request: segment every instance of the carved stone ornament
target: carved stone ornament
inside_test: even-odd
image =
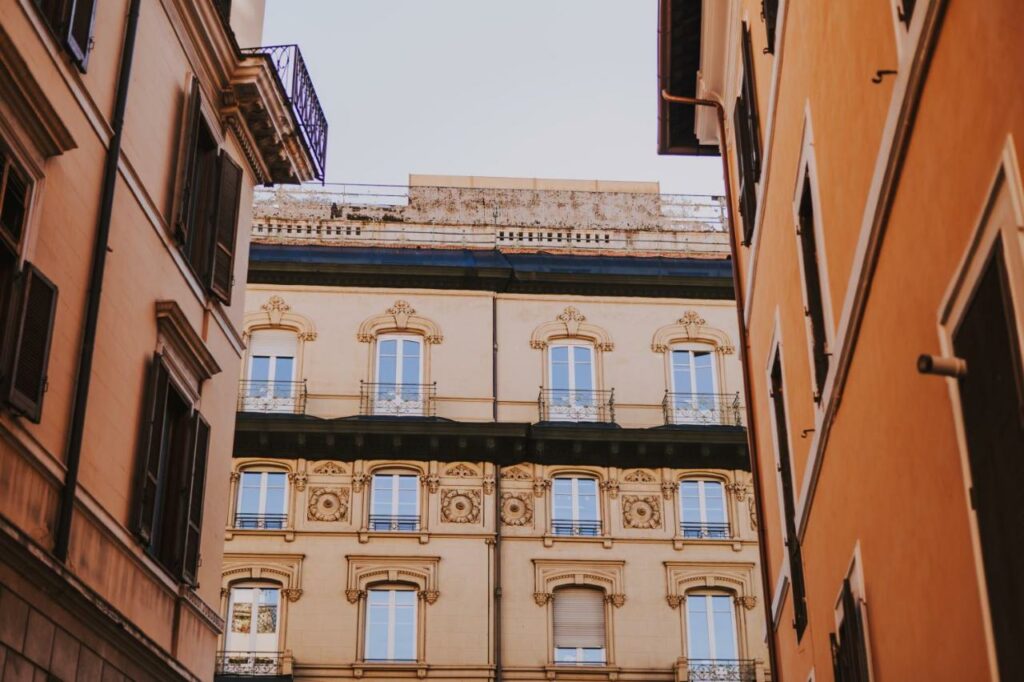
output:
[[[743,596],[737,596],[735,599],[735,603],[740,606],[748,610],[751,610],[755,608],[757,602],[756,597],[748,595]]]
[[[504,524],[510,526],[522,526],[531,525],[533,518],[533,513],[532,502],[528,494],[506,492],[501,494],[501,519]]]
[[[530,473],[516,466],[503,468],[501,474],[502,479],[517,480],[531,480],[532,476]]]
[[[552,484],[551,480],[540,478],[535,478],[533,484],[533,490],[534,496],[538,498],[543,497],[545,491],[549,489]]]
[[[452,488],[443,490],[441,496],[441,516],[443,521],[450,523],[456,523],[460,524],[475,523],[479,521],[481,509],[481,491],[474,489],[462,489]]]
[[[429,604],[434,604],[438,599],[440,594],[438,590],[422,590],[418,592],[418,597],[422,600]]]
[[[752,496],[747,499],[749,517],[750,519],[751,528],[755,530],[758,528],[758,520],[756,512],[754,500]]]
[[[649,483],[656,481],[655,475],[644,469],[636,469],[630,471],[624,475],[623,480],[627,482],[634,482]]]
[[[236,483],[240,481],[241,476],[240,472],[236,471],[232,471],[230,475],[230,480],[232,483]]]
[[[553,597],[553,593],[535,592],[533,595],[535,602],[538,606],[543,606],[547,604]]]
[[[674,482],[666,481],[661,484],[661,487],[663,496],[666,500],[671,499],[678,488],[678,483]]]
[[[370,478],[368,474],[364,473],[360,473],[353,476],[353,488],[354,492],[359,493],[363,491],[365,485],[369,482]]]
[[[297,336],[300,341],[315,341],[317,337],[317,332],[313,331],[306,331],[300,332]]]
[[[578,335],[581,324],[586,321],[586,317],[575,307],[569,306],[556,318],[565,325],[566,334],[570,337],[574,337]]]
[[[312,472],[318,474],[336,475],[345,473],[346,470],[344,465],[330,460],[319,463],[313,467]]]
[[[464,463],[459,462],[451,465],[445,470],[445,475],[447,476],[459,478],[469,478],[478,476],[479,474],[475,469]]]
[[[281,591],[287,599],[291,602],[295,602],[299,600],[303,594],[303,590],[298,588],[286,588]]]
[[[735,495],[737,501],[743,502],[749,489],[745,484],[734,482],[725,485],[725,489]]]
[[[605,601],[615,607],[618,608],[622,607],[625,603],[626,597],[624,594],[607,594],[605,597]]]
[[[440,484],[440,478],[436,475],[433,474],[421,476],[421,480],[428,488],[429,492],[433,494],[438,492]]]
[[[395,325],[398,329],[403,330],[407,328],[410,317],[416,313],[416,310],[411,307],[408,302],[401,300],[397,300],[394,305],[386,310],[386,313],[394,317]]]
[[[356,589],[346,589],[345,591],[346,599],[351,603],[356,603],[362,598],[366,596],[366,592],[364,590]]]
[[[289,303],[288,305],[280,295],[272,295],[260,308],[267,313],[269,323],[273,326],[280,326],[283,315],[291,309]]]
[[[329,522],[345,520],[348,516],[349,504],[349,490],[345,488],[326,488],[322,487],[312,489],[307,508],[307,520]]]
[[[488,477],[483,480],[484,495],[492,495],[495,490],[495,479],[492,477]]]
[[[683,316],[678,321],[686,330],[687,335],[691,338],[698,329],[706,324],[706,320],[701,317],[695,310],[689,310],[684,312]]]
[[[666,599],[670,607],[674,609],[679,608],[685,600],[685,595],[670,595],[672,594],[666,596]]]
[[[601,489],[605,491],[610,499],[616,499],[620,490],[620,486],[617,480],[608,480],[602,482],[600,485]]]
[[[301,492],[305,490],[308,479],[308,476],[304,473],[293,472],[289,474],[289,478],[297,491]]]
[[[624,527],[637,529],[653,529],[662,527],[661,501],[656,494],[646,496],[624,495],[622,505]]]

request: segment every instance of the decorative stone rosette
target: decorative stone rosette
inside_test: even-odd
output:
[[[661,501],[657,495],[624,495],[622,500],[623,522],[625,527],[636,529],[651,529],[660,528],[662,524]]]
[[[504,492],[501,496],[501,519],[503,524],[509,526],[527,526],[532,524],[533,516],[533,512],[532,501],[528,493],[522,493]]]
[[[320,487],[311,490],[307,507],[307,519],[313,521],[333,522],[347,520],[349,507],[349,490],[345,488],[334,488]]]
[[[479,522],[481,510],[481,491],[474,489],[451,488],[442,490],[441,499],[441,515],[443,522],[465,524]]]

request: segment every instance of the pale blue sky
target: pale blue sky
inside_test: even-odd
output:
[[[656,71],[657,0],[268,0],[263,44],[299,43],[329,121],[328,182],[405,183],[408,173],[423,173],[660,181],[664,192],[721,193],[720,161],[716,158],[659,157],[656,153]]]

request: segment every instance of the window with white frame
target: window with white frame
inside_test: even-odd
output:
[[[229,595],[229,608],[225,638],[225,650],[218,664],[218,673],[248,675],[272,675],[280,672],[280,619],[281,595],[279,587],[269,584],[244,584],[231,588]]]
[[[555,590],[553,594],[553,626],[554,648],[553,656],[555,664],[598,665],[606,663],[606,612],[604,594],[601,590],[590,587],[564,587]]]
[[[718,480],[682,480],[679,487],[680,519],[680,530],[684,538],[724,539],[730,538],[730,532],[726,507],[724,485]]]
[[[295,412],[298,406],[298,387],[295,379],[298,338],[293,330],[260,330],[252,333],[250,343],[249,360],[242,392],[242,411],[280,412]]]
[[[546,397],[547,411],[546,419],[554,421],[599,421],[602,401],[596,389],[594,350],[592,344],[581,342],[565,342],[552,345],[549,350],[549,386]]]
[[[377,342],[376,381],[373,389],[374,401],[373,414],[414,415],[423,415],[425,410],[425,399],[423,382],[423,340],[420,336],[404,335],[386,335],[380,337]]]
[[[241,472],[238,493],[234,527],[241,529],[281,529],[285,527],[287,519],[287,476],[286,472],[249,470]]]
[[[740,668],[742,664],[739,657],[735,607],[732,595],[721,593],[692,593],[686,594],[687,655],[692,680],[697,673],[696,679],[747,680]]]
[[[369,520],[369,529],[376,531],[418,531],[420,526],[419,507],[419,479],[418,475],[399,473],[379,473],[373,475],[371,495],[371,508]]]
[[[601,532],[601,523],[599,509],[598,482],[595,478],[579,476],[560,476],[554,478],[552,486],[552,513],[551,532],[555,535],[584,536],[599,536]]]
[[[417,593],[411,588],[378,588],[368,590],[365,632],[365,661],[414,662],[417,656],[416,647]]]
[[[678,345],[671,348],[670,359],[671,385],[670,389],[671,423],[686,424],[722,423],[727,417],[732,400],[718,395],[714,350],[709,347]]]

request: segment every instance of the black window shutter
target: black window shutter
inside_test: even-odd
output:
[[[189,481],[190,486],[187,512],[185,516],[184,543],[184,551],[182,561],[182,578],[190,584],[197,584],[203,509],[203,499],[210,431],[209,425],[198,411],[193,415],[191,432],[193,440]]]
[[[230,304],[232,285],[233,265],[242,180],[242,170],[222,149],[219,160],[217,205],[215,219],[215,234],[212,243],[213,254],[211,260],[210,290],[225,304]]]
[[[192,77],[188,98],[188,106],[185,121],[185,147],[183,160],[183,183],[175,229],[175,237],[182,245],[187,242],[193,219],[193,208],[195,201],[196,188],[198,141],[199,127],[201,108],[201,98],[198,78]]]
[[[843,618],[836,633],[830,634],[834,675],[836,682],[868,682],[869,677],[865,631],[860,609],[848,578],[844,580],[841,600],[843,611]]]
[[[766,53],[774,54],[775,48],[775,39],[779,0],[762,0],[762,13],[765,23],[767,42]]]
[[[64,42],[72,57],[82,71],[86,70],[92,38],[95,18],[96,0],[69,0],[70,5],[64,33]]]
[[[161,354],[157,353],[154,357],[150,369],[147,390],[147,397],[144,409],[140,448],[136,478],[136,506],[135,531],[142,540],[147,543],[151,540],[156,516],[166,428],[166,415],[169,375]]]
[[[743,68],[742,95],[746,103],[748,136],[751,146],[750,151],[755,181],[760,178],[762,161],[760,131],[753,53],[749,24],[743,23],[742,46]]]
[[[898,9],[898,14],[900,21],[904,23],[909,28],[915,8],[916,0],[902,0]]]
[[[7,400],[11,407],[36,424],[40,421],[43,398],[46,386],[48,360],[56,308],[57,287],[34,266],[26,262],[15,294],[18,298],[14,322],[13,344],[11,354],[10,377],[7,387]]]

